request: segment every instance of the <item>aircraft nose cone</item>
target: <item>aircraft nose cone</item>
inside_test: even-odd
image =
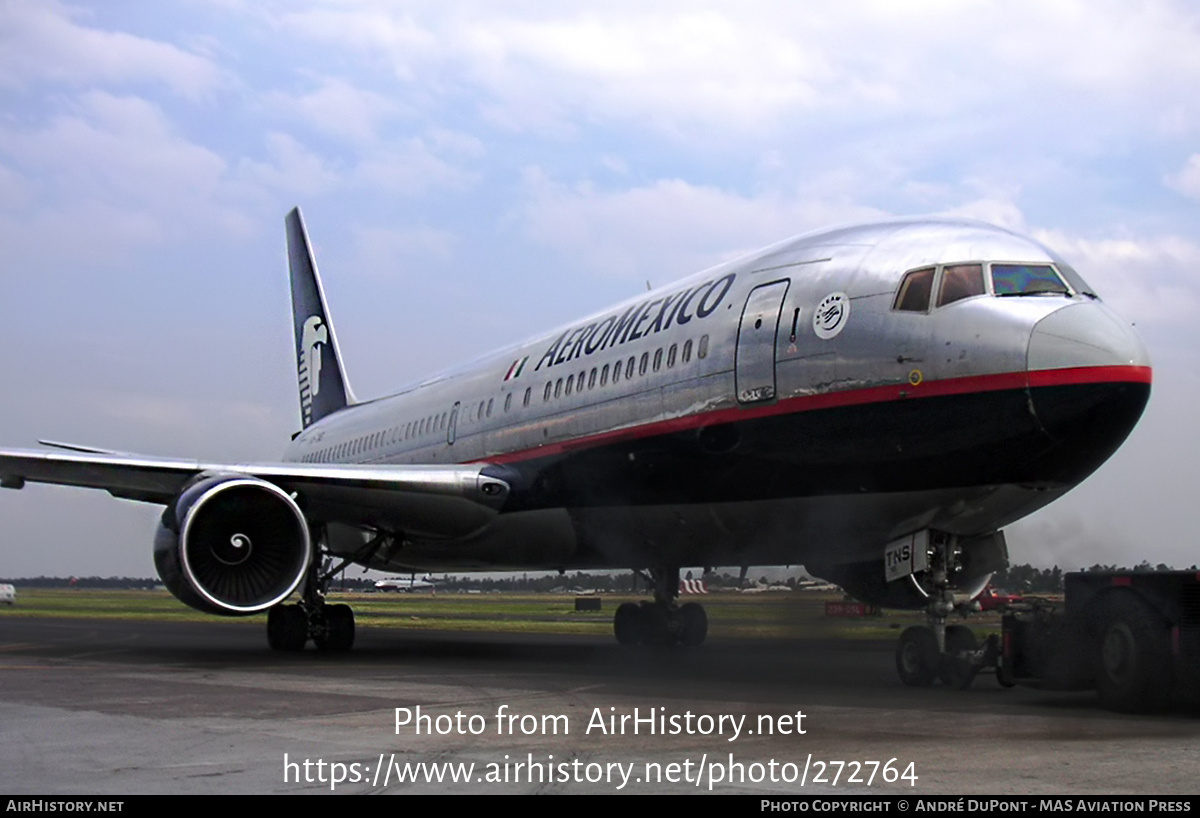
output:
[[[1072,484],[1080,481],[1107,459],[1124,441],[1138,421],[1149,398],[1151,375],[1149,354],[1133,329],[1099,301],[1069,304],[1038,321],[1031,333],[1027,356],[1031,408],[1043,432],[1056,441],[1053,469],[1054,477]]]
[[[1027,366],[1030,371],[1082,367],[1150,367],[1150,360],[1146,349],[1132,327],[1099,302],[1085,302],[1068,305],[1052,313],[1037,323],[1032,331],[1028,349]]]

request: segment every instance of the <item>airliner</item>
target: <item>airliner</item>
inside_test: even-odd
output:
[[[374,584],[375,590],[380,591],[408,592],[429,590],[433,591],[437,586],[437,581],[432,577],[427,575],[419,579],[412,573],[409,577],[390,577],[378,580]]]
[[[798,565],[871,604],[925,610],[931,626],[902,637],[896,664],[906,684],[931,684],[939,653],[962,647],[963,629],[945,625],[1009,559],[1003,527],[1056,500],[1099,467],[1129,435],[1150,396],[1151,365],[1141,340],[1066,261],[1037,241],[982,222],[947,218],[890,220],[807,233],[630,299],[375,400],[358,400],[351,390],[302,216],[296,208],[286,218],[301,426],[277,463],[218,463],[154,457],[55,442],[44,450],[0,450],[0,487],[20,488],[30,481],[105,489],[113,496],[165,506],[153,545],[156,568],[171,593],[195,609],[229,617],[267,611],[268,644],[278,650],[349,650],[355,638],[351,608],[324,601],[330,579],[352,564],[393,572],[461,570],[623,568],[647,577],[654,599],[617,607],[613,631],[621,644],[699,645],[708,633],[703,606],[678,602],[680,566]]]

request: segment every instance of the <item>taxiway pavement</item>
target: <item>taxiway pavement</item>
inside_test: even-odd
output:
[[[1200,793],[1200,721],[1194,713],[1128,717],[1100,710],[1092,695],[1000,689],[992,677],[980,677],[969,691],[903,688],[895,674],[891,644],[877,641],[711,639],[701,650],[629,650],[600,638],[360,629],[355,651],[341,655],[272,653],[261,627],[239,622],[180,623],[0,617],[0,792],[45,794],[422,792],[427,793],[633,793],[890,794]],[[414,718],[419,705],[429,728],[418,736],[411,723],[396,729],[396,708]],[[636,734],[628,718],[623,732],[607,728],[636,712],[643,720]],[[884,782],[885,768],[903,774],[910,766],[915,778]]]

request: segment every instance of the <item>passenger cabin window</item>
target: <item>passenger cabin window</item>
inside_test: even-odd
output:
[[[961,264],[959,265],[948,265],[943,268],[937,303],[938,307],[969,297],[984,294],[985,290],[981,264]]]
[[[894,303],[893,309],[903,311],[927,312],[929,306],[935,269],[931,267],[912,271],[905,275],[902,281]]]
[[[994,263],[990,266],[994,291],[997,296],[1041,295],[1070,295],[1069,289],[1052,266],[1045,264],[1000,264]]]

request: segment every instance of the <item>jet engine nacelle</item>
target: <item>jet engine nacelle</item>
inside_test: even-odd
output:
[[[165,509],[155,536],[154,559],[159,576],[174,596],[197,610],[227,616],[248,615],[268,609],[288,597],[303,579],[312,558],[312,543],[307,521],[294,499],[277,486],[254,477],[234,474],[205,474],[189,483]]]

